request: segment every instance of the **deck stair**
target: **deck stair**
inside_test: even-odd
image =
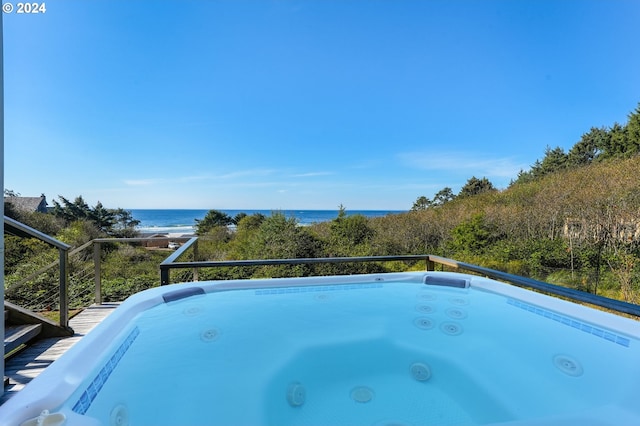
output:
[[[64,337],[73,335],[73,330],[59,325],[52,321],[24,308],[5,301],[4,304],[4,321],[5,325],[4,342],[4,357],[6,358],[35,341],[42,338],[53,337]],[[4,381],[5,387],[8,383],[5,377]]]

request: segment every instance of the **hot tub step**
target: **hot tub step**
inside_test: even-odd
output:
[[[27,324],[23,325],[17,325],[5,326],[4,347],[5,354],[7,354],[19,347],[19,346],[28,342],[40,334],[42,328],[42,324]]]

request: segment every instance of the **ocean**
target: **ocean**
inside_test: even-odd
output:
[[[128,209],[131,213],[133,218],[140,221],[138,231],[145,233],[158,233],[189,234],[195,232],[196,219],[203,219],[209,210],[173,209]],[[303,226],[335,219],[338,214],[339,210],[278,210],[288,217],[293,217]],[[361,214],[367,217],[377,217],[402,213],[406,211],[378,210],[356,210],[352,211],[346,210],[347,215]],[[259,213],[269,217],[273,210],[229,210],[219,209],[223,212],[232,217],[242,212],[248,215]]]

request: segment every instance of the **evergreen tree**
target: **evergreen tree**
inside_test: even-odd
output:
[[[568,156],[561,147],[557,147],[553,149],[547,146],[544,157],[541,163],[537,172],[538,173],[534,172],[538,177],[557,172],[566,168]]]
[[[580,141],[571,148],[567,156],[567,163],[569,167],[577,167],[591,164],[607,146],[609,136],[607,130],[604,128],[598,128],[592,127],[588,133],[583,134]]]
[[[428,198],[424,196],[419,196],[416,200],[411,208],[411,211],[420,211],[425,210],[429,207],[431,206],[431,202]]]
[[[606,142],[606,147],[602,156],[602,159],[620,158],[624,156],[626,151],[626,127],[621,126],[617,121],[610,129],[608,133],[609,136]]]
[[[628,117],[628,122],[626,126],[626,152],[627,156],[631,156],[640,153],[640,102],[634,112],[630,113]]]
[[[445,187],[434,195],[432,202],[432,206],[439,206],[443,205],[452,200],[455,199],[455,195],[450,187]],[[490,182],[488,183],[492,186]]]
[[[88,204],[84,200],[82,196],[77,196],[73,202],[60,195],[57,197],[60,199],[61,203],[56,200],[53,200],[54,207],[53,210],[53,214],[69,223],[80,220],[85,220],[90,219],[91,210]]]
[[[467,197],[477,195],[485,192],[492,191],[496,190],[492,183],[485,177],[479,179],[474,176],[472,176],[462,188],[458,196],[461,197]]]
[[[109,234],[116,222],[114,211],[103,207],[102,203],[98,201],[95,207],[88,212],[88,218],[102,231]]]
[[[114,209],[116,210],[111,210],[113,214],[114,220],[114,225],[110,233],[112,235],[119,237],[134,237],[137,233],[135,227],[139,225],[141,221],[134,219],[130,211],[120,208]]]
[[[209,210],[205,216],[202,220],[196,219],[196,234],[203,235],[217,227],[226,227],[235,224],[234,219],[227,214],[223,212],[216,210]]]

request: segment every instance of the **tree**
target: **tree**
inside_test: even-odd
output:
[[[259,229],[259,228],[266,218],[265,214],[259,213],[255,213],[251,215],[244,214],[242,217],[239,213],[235,218],[238,232],[247,231],[251,231]]]
[[[298,226],[297,220],[293,217],[287,218],[283,212],[274,212],[262,221],[253,241],[253,249],[250,254],[253,258],[262,259],[273,259],[294,258],[317,257],[320,253],[320,243],[303,227]]]
[[[499,230],[493,225],[488,223],[484,214],[480,213],[461,223],[451,231],[452,239],[450,246],[453,250],[457,252],[478,254],[499,238]]]
[[[201,220],[196,219],[196,235],[203,235],[207,233],[217,227],[227,227],[231,225],[235,224],[234,219],[227,214],[223,212],[216,210],[209,210],[203,219]]]
[[[472,176],[462,188],[458,196],[461,197],[465,197],[474,196],[485,192],[492,191],[496,190],[492,183],[485,177],[479,179],[474,176]]]
[[[89,211],[88,215],[88,219],[92,221],[96,226],[99,229],[104,232],[109,234],[116,222],[114,211],[109,209],[105,208],[99,200],[95,207]]]
[[[236,225],[243,219],[248,216],[247,213],[243,212],[239,212],[233,219],[233,220]]]
[[[545,151],[545,155],[542,162],[537,162],[533,169],[534,177],[541,177],[549,174],[554,173],[566,168],[567,164],[567,155],[562,148],[558,147],[551,149],[548,145]]]
[[[441,206],[455,199],[455,195],[450,187],[445,187],[434,195],[432,202],[432,206]]]
[[[569,167],[577,167],[591,164],[602,152],[606,147],[609,136],[607,130],[604,128],[598,128],[592,127],[589,132],[582,135],[581,140],[570,149],[567,158],[567,163]]]
[[[416,200],[411,208],[411,211],[420,211],[425,210],[429,207],[431,206],[431,202],[428,198],[424,196],[419,196]]]
[[[527,171],[521,169],[518,173],[517,177],[514,182],[512,180],[509,186],[510,187],[516,184],[522,184],[532,182],[534,179],[533,174],[531,170]]]
[[[79,220],[86,220],[90,218],[91,209],[81,196],[76,197],[74,201],[72,202],[60,195],[59,196],[60,202],[53,200],[54,207],[53,210],[53,214],[69,223]]]
[[[418,197],[412,206],[411,211],[420,211],[425,210],[431,207],[436,207],[441,206],[452,200],[456,197],[451,188],[446,186],[435,194],[433,200],[429,200],[427,197],[423,196]]]
[[[640,151],[640,102],[635,110],[629,114],[627,123],[626,128],[626,152],[627,156],[637,155]]]
[[[233,237],[230,257],[236,259],[250,259],[253,253],[255,244],[254,243],[257,233],[262,224],[265,220],[266,216],[260,213],[255,213],[251,215],[244,214],[241,218],[239,213],[236,217],[237,223],[236,230]],[[241,219],[237,220],[239,216]]]
[[[106,209],[99,200],[92,209],[81,196],[76,197],[73,202],[62,196],[59,196],[60,201],[53,200],[54,207],[52,212],[55,217],[64,221],[67,226],[77,221],[85,221],[96,227],[100,231],[111,236],[124,237],[133,237],[137,233],[135,228],[140,222],[132,217],[131,212],[121,208],[113,209]]]
[[[600,157],[603,159],[607,159],[618,158],[623,157],[626,151],[626,127],[621,126],[617,121],[609,130],[604,151]]]
[[[130,211],[120,208],[112,210],[114,219],[114,225],[110,233],[115,236],[120,237],[134,237],[137,233],[136,228],[140,224],[140,220],[134,219]]]
[[[361,252],[367,248],[363,247],[374,235],[374,230],[369,226],[367,218],[360,214],[349,216],[344,213],[340,215],[330,223],[330,245],[332,249],[331,255],[335,255],[346,256],[354,254],[354,252]]]

